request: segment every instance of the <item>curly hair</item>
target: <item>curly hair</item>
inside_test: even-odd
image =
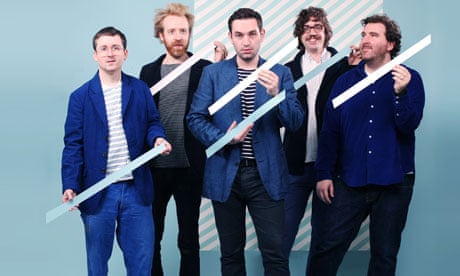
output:
[[[182,4],[178,3],[169,3],[165,9],[158,9],[156,10],[156,14],[154,18],[154,37],[159,38],[159,34],[163,32],[164,31],[163,24],[162,25],[164,18],[165,18],[170,15],[180,16],[184,16],[187,18],[189,25],[189,33],[190,31],[191,33],[194,22],[194,15],[190,13],[188,7]]]
[[[394,58],[399,52],[401,48],[401,37],[402,37],[399,25],[395,21],[391,19],[385,14],[379,14],[373,15],[368,17],[361,20],[361,24],[364,26],[370,23],[380,23],[384,25],[386,30],[385,35],[388,42],[394,43],[394,47],[390,52],[391,58]]]
[[[324,25],[325,31],[325,38],[324,47],[328,46],[333,33],[330,25],[328,21],[326,12],[321,8],[311,6],[306,9],[301,10],[297,17],[297,18],[294,24],[294,28],[293,35],[298,38],[298,44],[297,48],[302,50],[306,49],[305,48],[301,40],[301,37],[304,32],[304,24],[310,20],[310,19],[320,21]]]

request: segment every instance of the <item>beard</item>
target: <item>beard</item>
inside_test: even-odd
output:
[[[183,41],[179,42],[164,43],[167,51],[171,56],[175,58],[180,58],[187,54],[186,53],[188,48],[188,42],[186,43]]]

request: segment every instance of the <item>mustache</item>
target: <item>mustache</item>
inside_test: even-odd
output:
[[[308,39],[312,39],[312,38],[316,39],[320,39],[320,36],[318,35],[311,34],[313,35],[310,35],[306,38]]]

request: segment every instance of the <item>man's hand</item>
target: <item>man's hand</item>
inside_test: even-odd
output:
[[[161,137],[157,137],[154,143],[154,147],[159,146],[161,144],[165,144],[165,150],[161,153],[164,157],[164,155],[169,155],[172,149],[172,147],[170,143],[168,141]]]
[[[66,189],[63,194],[62,198],[62,202],[64,203],[69,201],[76,197],[77,196],[75,192],[71,189]],[[77,209],[78,209],[78,205],[77,205],[73,207],[69,210],[73,211]]]
[[[252,124],[250,124],[238,134],[233,137],[230,143],[231,144],[235,144],[243,142],[245,138],[254,125]],[[237,126],[237,122],[235,121],[234,120],[228,129],[227,132],[231,132],[230,131]]]
[[[227,49],[224,44],[219,41],[214,41],[214,47],[215,45],[214,52],[214,61],[217,62],[224,60],[227,57],[228,53]]]
[[[273,72],[268,70],[261,70],[259,73],[258,78],[258,82],[267,89],[267,93],[272,96],[276,96],[279,92],[279,79],[277,75]]]
[[[348,58],[348,64],[351,65],[357,65],[361,60],[361,53],[358,46],[354,45],[351,45],[350,48],[350,52]]]
[[[392,73],[394,81],[394,89],[396,94],[398,94],[405,90],[407,86],[411,79],[411,75],[409,71],[406,67],[399,65],[397,65],[393,68]]]
[[[317,195],[323,202],[327,204],[331,204],[334,196],[334,190],[333,181],[329,179],[328,179],[317,182],[316,187],[316,191]]]

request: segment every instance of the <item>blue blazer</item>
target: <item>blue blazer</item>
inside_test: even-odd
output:
[[[108,145],[108,125],[104,98],[98,73],[93,78],[72,93],[69,100],[67,116],[65,124],[64,148],[62,158],[62,166],[61,170],[63,190],[70,189],[74,190],[77,194],[98,182],[106,176]],[[157,137],[166,137],[163,128],[149,89],[145,83],[133,77],[122,73],[122,112],[123,124],[131,160],[135,159],[150,148]],[[153,198],[153,184],[150,170],[144,165],[133,171],[134,183],[145,205],[151,205]],[[80,204],[80,211],[93,214],[97,209],[104,190]]]
[[[277,64],[271,70],[279,76],[280,84],[280,91],[286,88],[286,99],[254,123],[253,131],[253,146],[259,172],[262,181],[269,195],[275,200],[283,199],[286,188],[288,172],[286,159],[280,136],[280,128],[283,126],[291,130],[295,130],[301,126],[304,114],[296,96],[291,73],[287,67]],[[189,114],[187,116],[187,122],[192,133],[207,147],[211,145],[225,135],[229,127],[233,121],[242,122],[242,117],[240,99],[239,95],[210,117],[208,107],[215,102],[233,87],[239,83],[237,71],[236,57],[205,67],[197,90],[194,96]],[[223,202],[228,199],[240,162],[240,145],[228,145],[206,160],[203,187],[203,196],[212,200]],[[255,110],[271,98],[265,88],[256,82]],[[259,58],[259,66],[265,61]]]

